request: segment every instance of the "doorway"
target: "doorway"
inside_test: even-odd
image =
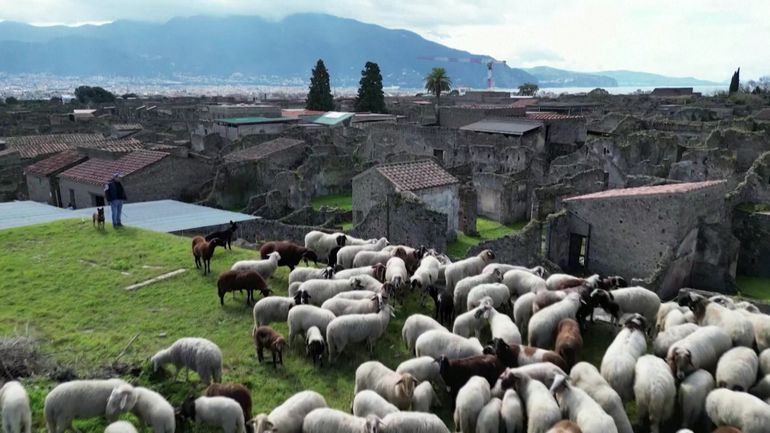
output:
[[[105,205],[105,201],[104,197],[105,196],[92,194],[91,196],[92,198],[92,205],[96,207],[102,207]]]
[[[587,266],[588,237],[582,235],[571,233],[570,235],[569,250],[569,256],[568,263],[570,272],[582,273],[586,270]]]

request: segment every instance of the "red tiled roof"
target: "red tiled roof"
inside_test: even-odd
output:
[[[59,153],[28,166],[25,170],[25,174],[32,174],[42,176],[48,176],[75,164],[76,164],[88,158],[87,157],[79,154],[76,150],[68,150]]]
[[[391,182],[399,191],[413,191],[447,185],[459,183],[458,179],[453,176],[433,160],[422,160],[424,161],[409,162],[380,165],[374,168]]]
[[[689,192],[725,183],[725,181],[719,180],[711,181],[683,183],[639,187],[620,189],[612,189],[584,195],[566,198],[562,201],[612,198],[625,197],[654,195],[667,194],[675,194]]]
[[[106,139],[100,134],[54,134],[48,135],[12,136],[4,139],[8,147],[19,151],[22,159],[28,159],[60,152],[80,146],[95,147]]]
[[[133,151],[140,150],[144,148],[142,142],[132,138],[125,138],[121,139],[115,139],[105,140],[103,145],[95,146],[100,150],[108,152],[119,153],[128,153]]]
[[[228,162],[255,161],[261,160],[278,152],[281,152],[306,143],[302,140],[283,138],[278,138],[239,151],[233,152],[225,156],[225,161]]]
[[[562,120],[581,119],[585,118],[583,116],[562,114],[561,113],[544,111],[538,111],[536,112],[526,112],[526,118],[534,120]]]
[[[92,159],[67,170],[61,173],[60,177],[66,178],[85,183],[100,185],[109,181],[114,173],[118,173],[122,176],[126,176],[151,165],[170,155],[168,153],[148,150],[135,151],[116,160]]]
[[[311,110],[305,109],[281,109],[281,117],[289,117],[312,116],[317,116],[321,115],[325,113],[324,111]]]

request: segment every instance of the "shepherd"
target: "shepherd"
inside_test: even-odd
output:
[[[123,203],[127,198],[124,189],[120,180],[121,178],[120,173],[114,173],[110,181],[104,186],[105,196],[106,199],[110,205],[113,228],[122,227],[121,216]]]

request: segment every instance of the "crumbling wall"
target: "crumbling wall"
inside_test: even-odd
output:
[[[563,179],[560,183],[549,185],[534,189],[532,200],[532,207],[531,214],[532,218],[543,220],[547,215],[558,212],[563,208],[562,201],[565,198],[601,191],[607,189],[607,177],[605,172],[600,169],[591,169]]]
[[[736,209],[733,215],[733,233],[740,241],[740,251],[738,263],[738,272],[743,275],[770,278],[770,212],[753,212]]]
[[[477,213],[477,205],[478,195],[476,189],[471,185],[465,184],[460,186],[459,193],[459,199],[460,205],[458,218],[459,222],[459,231],[460,231],[467,235],[475,235],[478,233],[476,225]]]
[[[523,176],[515,177],[490,173],[473,173],[473,183],[478,195],[478,212],[482,215],[505,224],[528,220],[530,211],[529,188],[527,177],[528,171],[524,171]]]
[[[732,206],[736,206],[745,203],[770,203],[770,152],[766,152],[759,156],[753,163],[751,168],[747,171],[743,181],[737,186],[735,190],[728,194],[727,199],[728,203]]]
[[[485,249],[490,249],[495,253],[496,257],[495,261],[501,263],[507,263],[530,267],[544,264],[544,258],[542,254],[542,223],[539,221],[532,220],[518,233],[493,240],[485,241],[469,249],[466,256],[475,255]]]
[[[739,173],[747,171],[758,157],[765,152],[770,151],[770,132],[766,131],[759,132],[755,132],[739,129],[732,128],[724,130],[718,129],[713,131],[706,141],[705,145],[709,148],[719,148],[731,150],[735,154],[736,162],[736,169]]]
[[[21,159],[18,151],[6,150],[0,151],[0,201],[11,201],[19,198],[20,194],[24,194],[24,186],[25,186]]]

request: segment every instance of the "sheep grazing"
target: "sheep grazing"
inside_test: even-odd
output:
[[[419,263],[426,253],[427,250],[423,245],[416,249],[405,245],[391,245],[384,248],[382,251],[392,253],[396,256],[402,258],[406,264],[406,268],[409,274],[413,274],[419,265]],[[403,255],[394,253],[397,249],[403,250]]]
[[[502,395],[505,389],[511,388],[511,381],[514,375],[520,375],[525,374],[531,379],[543,383],[548,389],[558,375],[566,376],[566,373],[560,368],[552,363],[542,362],[539,363],[529,364],[514,368],[507,368],[495,385],[493,389],[493,395],[498,396]],[[503,382],[507,377],[508,383]]]
[[[440,289],[435,286],[429,286],[427,291],[429,296],[433,299],[434,305],[434,314],[436,319],[443,325],[450,326],[454,319],[454,300],[445,288]]]
[[[289,310],[296,305],[309,303],[309,299],[303,299],[303,293],[299,293],[292,297],[286,297],[272,296],[264,298],[254,304],[253,312],[254,328],[264,325],[268,325],[273,322],[286,322],[288,318]]]
[[[492,340],[491,353],[495,354],[506,367],[514,368],[520,366],[543,362],[550,362],[565,371],[569,370],[567,364],[561,356],[557,352],[537,348],[529,346],[524,346],[516,344],[509,345],[505,341],[496,338]],[[487,353],[486,347],[484,352]]]
[[[522,334],[523,335],[527,334],[529,321],[533,313],[532,308],[536,294],[534,293],[527,293],[517,298],[514,303],[513,308],[513,317],[516,324]]]
[[[387,415],[399,411],[397,407],[375,392],[371,390],[364,390],[355,394],[352,406],[352,412],[354,416],[365,418],[370,415],[374,415],[379,418],[383,418]]]
[[[715,379],[717,387],[746,392],[755,383],[758,370],[758,358],[755,352],[751,349],[742,346],[732,348],[723,354],[719,359],[717,366]]]
[[[619,433],[633,433],[632,427],[622,401],[620,397],[617,393],[606,381],[592,364],[585,362],[579,362],[573,366],[570,372],[570,378],[572,385],[583,390],[587,394],[596,401],[607,414],[612,417]]]
[[[600,371],[602,376],[619,395],[624,402],[633,400],[634,396],[633,392],[635,368],[638,358],[646,353],[647,345],[645,336],[646,322],[643,316],[635,314],[627,320],[624,326],[607,349],[602,359]]]
[[[529,293],[535,293],[547,290],[546,282],[543,278],[528,271],[516,269],[512,269],[504,273],[502,281],[508,288],[511,296],[517,297]]]
[[[353,245],[346,242],[346,246],[343,246],[337,253],[337,263],[346,269],[353,267],[353,261],[357,253],[361,251],[379,251],[389,245],[389,243],[387,239],[383,237],[378,240],[374,243],[369,243],[358,245]]]
[[[179,411],[180,416],[184,419],[191,419],[198,423],[206,424],[208,426],[221,428],[226,433],[245,433],[244,414],[238,402],[230,398],[221,396],[209,397],[204,396],[195,398],[196,397],[190,396],[183,402]]]
[[[329,254],[334,247],[345,247],[347,240],[346,234],[338,233],[329,234],[314,230],[306,234],[304,240],[306,248],[315,252],[319,260],[326,261],[328,262],[329,258]]]
[[[303,260],[307,267],[310,261],[317,265],[318,258],[315,252],[307,248],[289,241],[271,241],[263,244],[260,248],[260,255],[263,260],[267,259],[272,252],[278,252],[280,258],[278,262],[278,266],[285,266],[292,270]]]
[[[153,371],[157,372],[162,365],[170,363],[176,367],[175,378],[177,377],[179,372],[182,367],[186,368],[186,379],[189,380],[189,370],[193,370],[199,375],[202,382],[208,385],[213,378],[213,382],[221,382],[222,362],[222,353],[218,346],[205,338],[185,337],[177,340],[170,346],[157,352],[151,359],[153,367]]]
[[[49,392],[45,399],[44,406],[44,414],[48,433],[62,433],[68,430],[73,430],[72,421],[77,419],[97,417],[106,415],[107,402],[113,390],[119,386],[128,384],[124,381],[119,379],[109,379],[107,380],[78,380],[62,383]],[[3,421],[7,420],[4,413]],[[112,422],[115,419],[107,419]]]
[[[462,279],[467,277],[481,274],[485,266],[495,260],[495,253],[491,250],[487,249],[480,252],[475,256],[455,262],[446,266],[445,273],[446,287],[449,291],[454,292],[456,284]],[[456,300],[459,301],[456,296]]]
[[[330,363],[335,356],[338,357],[349,343],[367,342],[369,353],[373,354],[375,342],[384,334],[393,312],[391,305],[384,304],[378,313],[360,314],[353,314],[335,318],[329,324],[326,331],[326,339],[328,347],[329,357]]]
[[[203,275],[210,273],[210,262],[216,247],[225,245],[225,241],[219,238],[214,238],[210,241],[206,241],[202,236],[197,236],[192,239],[192,252],[197,269],[203,269]]]
[[[705,370],[700,369],[691,373],[680,383],[677,397],[681,413],[682,428],[691,428],[701,427],[696,430],[705,430],[703,412],[707,395],[715,388],[715,381],[712,375]]]
[[[237,224],[231,220],[227,229],[211,233],[205,236],[205,241],[210,241],[217,238],[225,242],[221,245],[226,248],[231,250],[231,246],[232,238],[234,233],[237,229]]]
[[[31,421],[31,412],[29,398],[25,389],[18,381],[9,381],[0,388],[0,417],[3,421],[3,433],[31,433],[32,424]],[[58,433],[52,431],[49,433]]]
[[[141,387],[134,387],[128,384],[124,384],[114,388],[107,402],[106,413],[108,419],[116,419],[120,413],[131,411],[140,421],[140,431],[144,430],[144,424],[149,425],[155,433],[174,433],[176,425],[174,408],[162,395],[152,390]]]
[[[522,402],[518,395],[514,389],[506,390],[502,399],[502,405],[500,411],[501,418],[503,423],[503,427],[501,430],[505,433],[523,433],[524,429],[524,415]]]
[[[653,352],[657,357],[665,358],[671,345],[673,344],[699,329],[699,326],[693,323],[685,323],[685,324],[674,326],[665,330],[665,331],[658,333],[653,343]]]
[[[374,416],[370,416],[366,418],[357,417],[334,409],[324,408],[320,408],[312,411],[304,418],[301,431],[304,433],[377,433],[382,420]]]
[[[477,417],[476,428],[476,433],[499,433],[501,426],[501,415],[502,399],[494,397],[490,399],[488,403],[484,406]]]
[[[324,268],[316,268],[308,267],[296,268],[289,273],[288,284],[299,283],[312,279],[327,279],[336,278],[337,273],[341,271],[338,267],[329,266]]]
[[[570,318],[566,318],[559,321],[555,331],[556,334],[555,339],[554,351],[566,362],[567,366],[575,365],[583,345],[583,340],[578,322]]]
[[[701,326],[707,326],[711,325],[720,327],[730,335],[732,341],[732,345],[737,346],[753,347],[755,338],[753,325],[751,321],[738,311],[731,310],[698,294],[688,293],[681,301],[689,305],[695,316],[696,322]]]
[[[338,317],[345,315],[356,314],[378,313],[388,300],[387,294],[368,292],[369,296],[364,299],[350,299],[333,297],[322,304],[321,308],[326,309],[334,313]]]
[[[397,412],[388,415],[382,419],[382,427],[379,433],[449,433],[448,429],[442,420],[434,414],[411,412]]]
[[[527,433],[544,433],[562,418],[560,409],[549,390],[542,382],[533,379],[523,372],[510,369],[501,375],[499,383],[503,389],[514,388],[521,399],[526,412],[527,424]]]
[[[647,325],[652,325],[657,318],[657,314],[661,304],[661,300],[656,293],[643,287],[628,287],[610,291],[599,289],[594,290],[591,294],[591,300],[594,301],[608,313],[611,314],[615,322],[618,322],[623,314],[630,314],[637,313],[642,315],[646,320]]]
[[[512,305],[510,293],[505,285],[500,283],[491,283],[478,285],[471,289],[466,298],[466,311],[472,309],[481,304],[482,300],[489,297],[490,305],[499,310],[512,312]]]
[[[370,276],[379,281],[383,282],[385,278],[385,273],[386,267],[380,263],[369,266],[369,265],[361,267],[341,270],[334,274],[334,279],[346,279],[357,276],[364,275]]]
[[[420,335],[430,330],[446,330],[439,322],[428,316],[420,314],[412,314],[406,319],[402,328],[402,338],[408,351],[414,353],[415,342]]]
[[[248,388],[241,384],[230,383],[228,384],[212,384],[207,387],[204,393],[205,396],[210,397],[220,396],[230,398],[239,403],[244,415],[244,422],[249,422],[252,418],[252,399],[251,394]]]
[[[263,353],[265,348],[271,352],[273,365],[275,367],[279,364],[283,365],[282,353],[286,345],[286,341],[282,335],[270,327],[268,326],[261,326],[253,330],[252,336],[254,340],[256,353],[260,363],[263,361],[264,357]]]
[[[332,320],[336,317],[332,312],[313,305],[300,305],[290,308],[287,319],[289,334],[288,341],[291,345],[296,336],[304,336],[308,329],[314,326],[319,328],[322,334],[326,333],[327,327]]]
[[[230,270],[224,272],[219,275],[217,282],[218,295],[220,299],[220,304],[224,306],[224,297],[227,292],[230,292],[246,290],[247,294],[246,304],[250,306],[250,303],[255,301],[253,293],[255,289],[259,291],[263,297],[269,296],[273,292],[268,288],[266,283],[259,273],[249,270],[250,271],[239,272]]]
[[[407,373],[399,373],[394,371],[377,361],[370,361],[360,364],[355,373],[355,381],[354,396],[364,390],[370,390],[375,392],[389,402],[396,406],[400,410],[408,410],[411,406],[414,390],[417,385],[417,381],[414,377]]]
[[[313,391],[302,391],[290,397],[280,405],[275,408],[268,414],[258,414],[251,422],[255,433],[279,432],[284,433],[302,433],[302,426],[304,418],[311,412],[316,409],[327,407],[327,403],[321,395]]]
[[[577,424],[583,433],[619,433],[613,420],[594,399],[581,389],[577,387],[573,387],[568,384],[565,376],[557,376],[554,381],[550,390],[562,411],[562,414]]]
[[[346,280],[338,280],[334,279],[328,280],[309,280],[301,283],[297,292],[306,292],[309,296],[310,304],[320,307],[324,302],[338,294],[347,291],[357,290],[360,286],[359,282],[361,281],[360,277],[352,277]]]
[[[486,284],[501,283],[503,277],[501,273],[497,271],[493,271],[491,272],[472,275],[465,277],[458,281],[453,289],[449,289],[449,286],[447,285],[448,292],[452,293],[455,304],[455,314],[458,315],[465,311],[467,306],[467,297],[469,292],[475,287],[482,284]]]
[[[391,257],[386,264],[386,268],[385,281],[394,285],[397,294],[406,286],[409,276],[404,260],[398,257]]]
[[[281,260],[281,255],[276,250],[268,255],[268,259],[258,260],[243,260],[237,262],[231,266],[231,270],[241,272],[251,270],[257,272],[266,281],[274,274],[277,269],[279,261]]]
[[[456,400],[453,418],[456,429],[463,433],[472,433],[476,432],[477,421],[480,413],[484,407],[491,399],[490,386],[488,382],[485,378],[478,376],[473,376],[459,390],[456,395]]]
[[[762,433],[767,432],[770,425],[770,405],[750,394],[724,389],[715,389],[709,393],[706,399],[705,411],[712,423],[718,426],[734,426],[743,433]]]
[[[730,336],[721,328],[714,326],[706,326],[698,329],[670,346],[666,358],[669,367],[680,382],[689,373],[700,368],[713,372],[721,355],[732,347]]]
[[[466,338],[473,336],[479,339],[481,331],[487,324],[487,319],[489,316],[489,306],[479,306],[471,310],[461,314],[455,319],[452,330],[453,333]]]
[[[522,341],[521,334],[511,318],[508,316],[499,312],[493,308],[489,307],[486,316],[488,321],[493,339],[499,339],[509,345],[519,345]]]
[[[640,357],[636,363],[633,390],[636,400],[639,419],[643,422],[649,422],[650,433],[659,433],[661,425],[672,416],[677,394],[676,384],[673,376],[663,360],[653,355],[645,355]]]
[[[460,388],[467,383],[469,379],[475,376],[483,377],[488,382],[490,387],[494,385],[502,372],[505,371],[505,365],[494,355],[486,354],[451,360],[445,356],[438,357],[437,361],[439,365],[439,373],[449,392],[451,397],[451,401],[454,401]]]
[[[483,349],[478,339],[474,338],[467,338],[442,330],[429,330],[420,335],[415,342],[415,352],[416,356],[430,356],[435,359],[442,355],[446,355],[450,359],[457,359],[482,354]]]
[[[572,293],[562,300],[539,311],[532,316],[529,322],[528,329],[528,337],[529,345],[546,349],[553,347],[554,340],[556,335],[555,331],[560,321],[566,318],[574,318],[580,306],[580,298],[578,294]]]
[[[323,356],[325,349],[325,344],[323,335],[318,327],[313,326],[306,331],[306,356],[310,357],[313,361],[313,365],[315,366],[317,362],[322,366],[323,364]]]
[[[438,398],[430,381],[422,381],[415,389],[413,393],[411,410],[419,412],[431,412],[431,408],[434,406],[433,402],[439,403]]]
[[[439,365],[434,358],[427,356],[413,358],[403,361],[396,369],[396,373],[408,373],[415,377],[418,382],[428,381],[434,383],[442,383],[443,381],[440,374],[440,369]]]
[[[137,433],[136,429],[130,422],[126,421],[115,421],[107,426],[104,431],[106,433]]]
[[[421,290],[424,294],[429,286],[436,284],[440,266],[440,262],[433,256],[427,255],[422,258],[418,267],[410,279],[410,285],[413,290]]]

